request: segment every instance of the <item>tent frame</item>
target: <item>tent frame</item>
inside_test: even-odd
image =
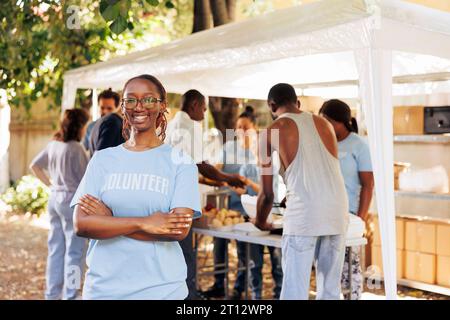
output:
[[[393,76],[393,52],[398,51],[437,57],[450,60],[450,14],[396,0],[326,0],[319,2],[279,11],[242,22],[234,23],[198,33],[162,46],[131,54],[104,62],[68,71],[64,77],[63,108],[73,108],[77,87],[100,88],[108,82],[107,87],[119,88],[126,78],[139,74],[143,70],[150,70],[167,84],[170,92],[181,93],[193,87],[210,96],[244,96],[245,90],[239,92],[237,87],[227,91],[226,86],[213,86],[207,78],[201,77],[207,72],[218,72],[261,65],[291,57],[302,57],[352,51],[359,79],[342,79],[337,81],[316,83],[296,83],[296,87],[359,85],[359,93],[362,109],[365,115],[375,179],[375,188],[381,235],[385,291],[387,299],[397,299],[396,260],[396,236],[395,223],[393,155],[393,120],[392,107],[393,83],[419,83],[429,81],[444,81],[450,79],[450,70],[429,74]],[[217,77],[217,83],[227,78]],[[408,36],[414,32],[414,40]],[[222,41],[215,41],[220,36]]]

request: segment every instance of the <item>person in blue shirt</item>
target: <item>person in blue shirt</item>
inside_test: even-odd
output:
[[[263,279],[262,272],[264,261],[264,255],[265,245],[250,244],[250,287],[252,291],[252,299],[257,300],[262,299],[262,295]],[[247,186],[245,189],[233,188],[235,192],[241,195],[244,194],[248,194],[254,196],[260,192],[260,187],[259,183],[260,179],[260,171],[257,165],[249,163],[241,166],[239,173],[242,176],[246,178],[245,182]],[[270,255],[271,265],[271,273],[274,281],[273,294],[273,299],[279,299],[280,297],[283,279],[283,273],[281,263],[281,248],[267,247]]]
[[[254,154],[256,154],[256,150],[251,150],[256,147],[256,139],[252,139],[250,132],[253,131],[256,136],[255,123],[255,115],[252,107],[247,106],[245,111],[239,116],[236,125],[236,139],[226,142],[223,147],[222,164],[215,166],[219,169],[228,174],[235,175],[239,174],[242,165],[249,163],[257,164]],[[217,266],[225,264],[225,253],[227,249],[229,241],[221,238],[214,238],[214,250],[213,248],[215,271],[219,271],[221,268]],[[225,276],[222,272],[214,275],[215,280],[213,286],[202,293],[209,298],[219,298],[225,296],[225,289],[224,284]],[[245,288],[245,270],[238,271],[232,295],[229,297],[233,300],[240,299]],[[240,194],[233,191],[230,194],[228,202],[228,209],[234,210],[239,212],[245,217],[246,215],[240,199]],[[246,252],[246,244],[238,241],[236,243],[237,249],[238,263],[239,267],[243,267],[245,262]]]
[[[198,187],[198,170],[192,159],[181,151],[164,143],[166,124],[166,92],[159,80],[149,74],[131,78],[124,86],[121,106],[124,117],[123,134],[126,142],[116,147],[111,147],[96,152],[89,163],[85,174],[70,205],[75,207],[74,219],[76,232],[79,236],[91,238],[87,254],[87,269],[83,290],[83,299],[185,299],[188,294],[186,279],[187,268],[179,241],[185,238],[191,227],[192,219],[200,216],[200,197]]]
[[[344,102],[336,99],[332,99],[324,103],[319,112],[325,118],[331,123],[334,128],[338,142],[338,152],[341,169],[349,201],[349,211],[364,220],[367,219],[369,209],[372,198],[374,185],[374,180],[369,148],[365,140],[357,134],[358,130],[356,119],[352,118],[350,107]],[[349,249],[347,247],[342,279],[342,287],[347,289],[349,285],[348,272],[348,268],[352,267],[352,299],[360,299],[362,292],[362,273],[361,269],[359,251],[352,251],[352,261],[351,266],[347,265]]]

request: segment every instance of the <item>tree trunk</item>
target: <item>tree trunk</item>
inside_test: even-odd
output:
[[[227,9],[229,21],[231,22],[235,20],[236,4],[236,0],[227,0]]]
[[[213,17],[214,25],[215,27],[218,26],[228,23],[230,21],[228,12],[227,1],[225,0],[210,0],[211,9]]]
[[[194,18],[193,29],[192,33],[193,33],[204,30],[210,29],[212,25],[211,12],[209,0],[194,0]]]
[[[236,4],[236,0],[194,0],[194,22],[193,33],[211,28],[211,15],[215,27],[234,21],[235,17]],[[226,129],[233,129],[237,120],[238,114],[239,101],[234,98],[209,97],[209,107],[216,127],[222,134],[225,143],[226,139]]]

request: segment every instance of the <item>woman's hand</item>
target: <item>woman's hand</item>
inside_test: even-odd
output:
[[[80,206],[87,215],[92,215],[111,216],[113,215],[111,210],[100,200],[88,194],[80,198],[80,201],[78,205]]]
[[[246,188],[244,187],[245,188],[234,187],[225,182],[223,185],[224,186],[229,188],[236,193],[240,195],[242,195],[246,193]],[[243,182],[246,183],[245,179]]]
[[[226,177],[225,182],[230,186],[236,187],[239,188],[245,188],[246,185],[245,180],[246,178],[241,176],[238,174],[227,174]]]
[[[193,213],[191,212],[174,212],[173,210],[168,213],[157,212],[149,216],[142,219],[142,223],[140,225],[140,230],[148,234],[157,235],[180,235],[184,233],[191,226]]]

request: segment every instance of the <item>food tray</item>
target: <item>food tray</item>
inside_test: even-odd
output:
[[[233,231],[233,229],[234,225],[223,226],[219,227],[213,227],[212,225],[208,225],[208,229],[214,230],[216,231],[220,231],[224,232]]]

